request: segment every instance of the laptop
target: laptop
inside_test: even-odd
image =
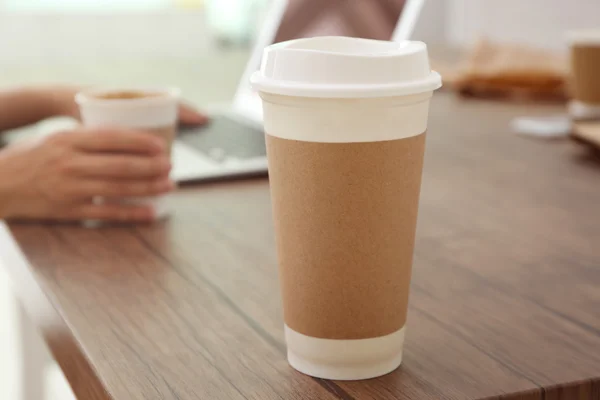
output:
[[[258,94],[252,90],[249,83],[250,77],[259,67],[264,48],[272,43],[314,35],[315,30],[289,36],[292,29],[286,29],[286,25],[295,5],[298,10],[299,0],[272,0],[264,22],[230,107],[210,113],[210,121],[206,126],[181,129],[173,147],[173,163],[172,178],[178,182],[186,182],[242,176],[267,174],[266,148],[262,122],[262,105]],[[378,37],[396,41],[406,40],[411,37],[425,0],[398,0],[396,25],[387,32],[378,32]],[[335,11],[326,23],[326,35],[344,35],[343,29],[335,33]]]

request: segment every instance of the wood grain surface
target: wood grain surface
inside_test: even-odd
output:
[[[144,226],[119,226],[90,229],[72,225],[10,224],[10,230],[29,261],[30,268],[14,262],[9,268],[15,277],[30,269],[31,280],[16,280],[22,300],[32,309],[41,304],[48,309],[33,318],[48,338],[54,330],[62,340],[46,340],[80,399],[136,400],[141,399],[516,399],[577,400],[600,399],[600,192],[600,158],[572,141],[538,141],[516,136],[508,128],[511,117],[558,112],[553,106],[528,107],[487,102],[464,102],[442,92],[434,97],[428,134],[404,362],[399,370],[381,378],[358,382],[331,382],[307,377],[289,368],[286,359],[268,184],[266,179],[192,185],[181,189],[170,198],[175,214],[166,222]],[[53,331],[45,321],[51,316]]]

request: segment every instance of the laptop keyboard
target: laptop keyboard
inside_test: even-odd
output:
[[[264,134],[262,129],[258,129],[252,125],[224,115],[215,115],[207,125],[201,127],[185,128],[181,128],[177,139],[217,162],[221,162],[229,158],[248,159],[266,156],[266,147]]]

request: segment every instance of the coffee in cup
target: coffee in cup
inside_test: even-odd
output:
[[[174,88],[164,89],[122,89],[118,88],[110,89],[101,88],[82,91],[76,95],[76,100],[79,106],[83,124],[92,127],[107,126],[137,129],[162,138],[165,142],[166,153],[171,156],[172,143],[175,137],[178,112],[179,90]],[[157,218],[162,218],[169,214],[166,202],[166,195],[151,197],[120,199],[120,201],[145,204],[150,204],[154,207]]]
[[[161,97],[167,95],[166,93],[158,91],[149,90],[145,91],[128,89],[130,90],[117,90],[100,92],[92,95],[94,98],[106,100],[127,100],[140,99]]]
[[[433,91],[441,85],[441,77],[430,69],[426,46],[420,42],[391,42],[341,37],[320,37],[279,43],[265,49],[261,70],[252,75],[252,83],[262,97],[273,208],[289,363],[299,371],[319,378],[348,380],[372,378],[392,371],[400,365],[402,358],[429,103]]]

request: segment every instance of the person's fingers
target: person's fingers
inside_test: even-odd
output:
[[[73,157],[69,160],[65,160],[63,164],[67,172],[75,175],[96,178],[109,178],[130,179],[151,178],[168,175],[172,165],[166,155],[148,156],[117,154],[99,154],[79,154]]]
[[[80,180],[74,183],[73,191],[76,197],[89,198],[96,196],[109,197],[139,197],[163,194],[172,191],[176,185],[165,176],[158,179],[133,181],[129,180],[102,180],[98,179],[94,180],[90,179]]]
[[[141,130],[136,130],[117,128],[96,128],[92,129],[83,129],[74,133],[73,137],[74,145],[81,150],[91,152],[118,152],[135,153],[158,154],[165,151],[165,145],[164,140]]]
[[[139,205],[111,202],[112,203],[92,204],[86,204],[75,206],[59,217],[68,220],[98,220],[120,222],[147,222],[152,221],[156,218],[155,211],[151,205]]]
[[[208,119],[205,115],[199,112],[191,106],[181,103],[179,106],[179,123],[183,125],[201,125],[207,123]]]

